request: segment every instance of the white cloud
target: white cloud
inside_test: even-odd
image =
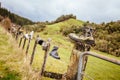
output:
[[[97,22],[97,23],[105,21],[117,20],[120,19],[120,0],[1,0],[0,2],[2,2],[3,6],[4,6],[13,12],[14,12],[20,15],[28,18],[35,21],[39,21],[54,20],[58,17],[63,14],[68,14],[72,13],[76,15],[79,18],[77,19],[88,21],[86,20],[90,20],[92,22]]]

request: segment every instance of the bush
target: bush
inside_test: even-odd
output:
[[[66,36],[71,33],[76,33],[77,34],[81,32],[81,26],[70,25],[72,26],[68,28],[69,27],[62,27],[60,30],[60,32],[64,33],[62,34]]]
[[[46,26],[46,25],[42,23],[38,23],[38,24],[31,25],[27,25],[23,26],[23,29],[27,31],[31,31],[40,32],[44,30]]]
[[[76,19],[76,16],[72,15],[74,14],[70,14],[68,15],[62,15],[59,17],[54,21],[53,21],[50,23],[48,24],[52,24],[64,21],[72,18],[75,19]]]
[[[95,49],[105,52],[106,52],[113,55],[118,56],[120,56],[120,45],[119,47],[120,41],[120,22],[109,22],[111,23],[108,23],[104,24],[106,23],[102,24],[104,23],[97,25],[96,26],[95,38],[96,40],[96,45]]]

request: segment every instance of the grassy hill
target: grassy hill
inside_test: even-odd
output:
[[[20,16],[16,14],[12,13],[6,9],[4,8],[0,8],[0,16],[5,17],[9,17],[10,18],[12,22],[20,25],[25,25],[26,23],[26,25],[35,23],[30,20],[26,18]]]
[[[35,41],[33,40],[31,41],[30,46],[28,58],[27,60],[22,59],[25,58],[25,55],[23,55],[26,48],[26,45],[24,51],[22,51],[19,47],[18,49],[16,43],[14,40],[11,36],[11,35],[6,32],[0,27],[0,80],[31,80],[35,79],[36,80],[35,78],[38,74],[40,72],[41,66],[43,62],[44,51],[42,51],[42,47],[38,45],[37,46],[36,52],[35,54],[35,58],[31,67],[27,65],[25,66],[22,65],[29,64],[29,59],[31,55]],[[51,47],[50,49],[51,51],[53,46],[58,46],[59,48],[58,52],[61,59],[59,60],[57,60],[48,55],[47,63],[46,66],[45,70],[47,71],[59,73],[65,73],[69,64],[70,56],[72,51],[73,45],[73,43],[71,43],[68,37],[62,36],[64,35],[60,32],[61,28],[70,28],[72,24],[73,25],[81,26],[84,22],[78,20],[72,19],[70,19],[68,20],[54,24],[48,25],[47,24],[43,31],[35,33],[34,37],[39,34],[41,38],[47,40],[48,38],[52,38]],[[91,77],[94,80],[119,80],[120,78],[120,66],[104,61],[93,57],[89,57],[88,64],[87,62],[87,67],[85,72],[85,76],[84,80],[90,80]],[[117,57],[94,50],[91,51],[95,52],[99,54],[102,54],[106,56],[120,60],[120,57]],[[43,77],[42,80],[54,80],[52,79]],[[34,25],[29,25],[32,26]],[[26,61],[25,63],[23,62]]]
[[[35,35],[35,37],[38,33],[40,36],[40,37],[46,40],[49,38],[53,39],[52,40],[51,45],[51,50],[54,45],[58,46],[59,48],[58,52],[61,58],[61,60],[57,60],[52,58],[52,57],[48,55],[47,64],[45,70],[48,71],[60,73],[65,73],[67,70],[67,66],[68,68],[71,53],[73,46],[74,45],[70,42],[68,37],[63,36],[61,32],[60,31],[61,28],[70,28],[72,24],[73,25],[79,25],[79,26],[83,24],[83,22],[78,20],[72,19],[70,19],[68,20],[54,24],[50,25],[47,25],[43,31],[41,32],[36,32]],[[89,80],[89,78],[91,78],[95,80],[119,80],[120,78],[120,66],[104,61],[93,57],[89,57],[89,58],[85,74],[85,76],[84,80]],[[41,46],[38,45],[37,49],[36,50],[35,58],[32,66],[33,68],[34,69],[38,71],[41,69],[42,62],[43,60],[44,52],[42,50]],[[105,53],[94,50],[91,51],[98,53],[99,54],[100,54],[113,58],[120,60],[120,57],[116,57]],[[33,40],[31,43],[31,45],[29,53],[31,54],[33,48],[34,42]],[[53,80],[48,78],[47,78],[43,78],[43,80]]]
[[[60,30],[63,29],[67,28],[71,28],[72,25],[79,26],[83,26],[81,25],[85,22],[79,20],[73,19],[68,19],[68,20],[61,22],[50,25],[47,25],[47,28],[44,30],[49,33],[48,34],[53,34],[57,32],[58,33],[60,33]],[[49,32],[49,30],[50,30],[50,31]],[[50,32],[51,32],[52,33],[50,33]]]

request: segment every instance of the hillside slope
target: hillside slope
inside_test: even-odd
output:
[[[46,33],[49,34],[59,34],[57,33],[62,34],[61,30],[67,29],[72,27],[73,26],[79,26],[77,27],[83,26],[81,25],[85,22],[79,20],[73,19],[70,19],[66,20],[62,22],[57,23],[50,25],[45,26],[48,27],[44,29],[46,30],[42,31],[46,34]],[[49,32],[49,30],[50,30],[50,31]]]
[[[0,80],[21,80],[21,75],[20,71],[21,73],[20,69],[21,71],[20,66],[22,65],[23,55],[20,49],[18,49],[16,43],[10,34],[6,32],[3,28],[2,29],[0,25]]]
[[[68,37],[63,36],[61,32],[60,33],[60,29],[63,27],[64,28],[68,28],[72,27],[69,25],[82,25],[83,23],[79,21],[77,21],[73,19],[70,19],[63,22],[60,22],[55,24],[49,25],[46,26],[44,30],[40,32],[36,32],[35,35],[35,37],[38,33],[39,35],[42,39],[48,40],[46,39],[50,38],[52,39],[51,46],[51,50],[53,46],[57,46],[59,47],[58,51],[59,55],[61,58],[60,60],[57,60],[48,55],[47,63],[46,66],[45,70],[47,71],[59,73],[65,73],[67,70],[67,68],[69,64],[70,56],[72,51],[73,45],[70,41]],[[87,68],[85,72],[85,76],[84,80],[90,80],[92,78],[94,80],[119,80],[120,78],[120,66],[116,65],[113,64],[99,59],[93,57],[89,57],[88,63],[87,64]],[[38,71],[42,68],[41,67],[43,60],[44,53],[41,48],[42,47],[38,45],[36,50],[35,57],[32,67],[34,67],[32,68]],[[113,55],[108,55],[108,54],[93,50],[93,51],[106,56],[120,60],[120,58],[119,57],[111,56]],[[33,49],[34,43],[34,41],[32,41],[30,47],[31,45],[29,53],[31,54]],[[54,79],[44,78],[41,80],[52,80]],[[77,23],[79,24],[74,24]]]
[[[44,52],[41,47],[41,46],[38,45],[36,49],[35,55],[33,63],[31,67],[34,72],[30,71],[28,66],[25,68],[21,69],[21,68],[24,64],[23,63],[23,58],[24,56],[22,54],[21,49],[18,49],[15,42],[10,36],[10,35],[1,28],[0,29],[0,67],[0,80],[30,80],[29,79],[33,80],[32,77],[35,77],[37,71],[39,73],[41,66],[43,62]],[[78,22],[79,23],[75,25],[82,25],[82,22],[78,21],[73,20],[75,19],[72,19],[62,22],[51,25],[47,25],[43,31],[41,32],[36,32],[34,36],[35,36],[35,38],[38,33],[42,39],[46,40],[49,38],[51,38],[52,39],[51,46],[50,50],[52,50],[53,46],[59,46],[58,53],[61,59],[59,60],[55,59],[52,57],[48,55],[47,61],[45,69],[47,71],[64,74],[67,70],[67,68],[69,64],[70,56],[72,51],[73,45],[70,41],[68,37],[63,36],[60,32],[60,28],[65,24],[67,25],[63,27],[72,27],[69,25],[71,25]],[[98,59],[93,57],[89,57],[88,64],[87,62],[87,67],[85,72],[85,76],[84,80],[90,80],[91,78],[94,80],[119,80],[120,78],[120,67],[119,65],[115,65],[111,63]],[[97,51],[93,50],[93,51],[99,53],[97,54],[102,54],[106,56],[120,60],[120,58]],[[30,44],[29,55],[31,55],[33,48],[35,40],[32,40]],[[52,79],[43,77],[42,80],[54,80]],[[29,74],[29,72],[33,72]],[[26,45],[25,48],[26,50]],[[27,73],[25,73],[26,71]],[[36,80],[35,78],[34,80]],[[12,44],[13,43],[15,44]],[[28,72],[27,71],[28,69]],[[24,76],[24,79],[23,78]]]
[[[0,8],[0,16],[7,17],[9,17],[13,23],[15,23],[20,25],[24,25],[27,24],[25,25],[29,24],[33,24],[34,23],[30,20],[26,18],[20,16],[16,14],[12,13],[6,9],[4,8]]]

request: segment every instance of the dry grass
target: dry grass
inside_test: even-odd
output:
[[[18,48],[17,42],[13,39],[12,35],[7,32],[2,28],[0,26],[0,80],[38,80],[35,78],[38,78],[37,74],[39,74],[33,70],[32,69],[30,65],[29,67],[29,60],[30,62],[29,58],[27,59],[25,55],[25,53],[22,49]]]

